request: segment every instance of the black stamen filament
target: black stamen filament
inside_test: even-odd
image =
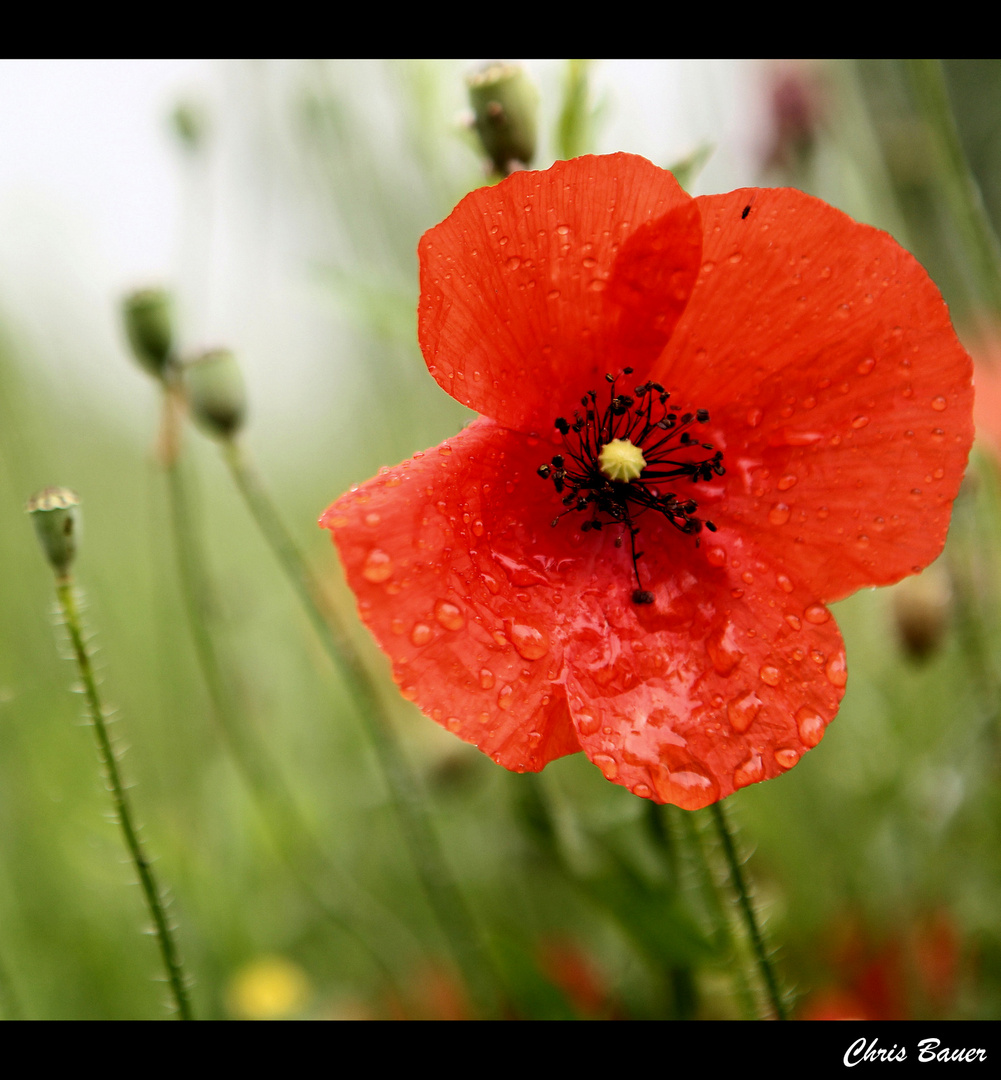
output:
[[[635,547],[639,529],[635,519],[647,510],[657,511],[681,532],[697,537],[703,528],[716,532],[713,522],[696,517],[697,501],[659,490],[660,482],[686,479],[693,483],[724,475],[721,451],[691,435],[692,426],[709,422],[709,413],[703,409],[679,415],[668,407],[669,395],[659,383],[648,382],[634,388],[634,394],[616,393],[617,376],[607,375],[609,403],[602,412],[596,404],[597,394],[592,390],[581,398],[581,411],[575,410],[572,424],[560,416],[554,424],[563,437],[564,453],[554,455],[550,463],[539,466],[538,473],[543,479],[551,479],[565,509],[551,521],[554,527],[566,513],[591,510],[591,517],[581,525],[582,531],[599,530],[609,522],[623,525],[629,536],[636,587],[632,599],[637,604],[653,603],[653,594],[642,588],[637,563],[644,553]],[[628,482],[610,479],[601,469],[600,458],[603,447],[616,440],[626,440],[641,450],[645,464],[638,477]],[[692,457],[692,450],[715,451],[708,457]],[[626,367],[622,374],[630,375],[633,369]]]

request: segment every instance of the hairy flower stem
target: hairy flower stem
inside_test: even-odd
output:
[[[277,772],[267,761],[267,753],[236,715],[210,629],[208,612],[210,592],[190,501],[177,454],[165,456],[172,529],[183,604],[197,659],[209,697],[210,715],[220,737],[255,804],[276,851],[295,878],[301,890],[323,916],[362,947],[389,985],[396,986],[389,955],[409,949],[404,929],[387,925],[388,916],[375,910],[371,898],[356,896],[352,904],[352,918],[341,913],[317,892],[308,867],[321,868],[337,877],[341,891],[354,891],[345,874],[334,867],[314,837]],[[370,922],[370,933],[361,934],[356,926],[359,920]],[[287,838],[295,837],[296,849],[290,850]],[[373,946],[372,941],[385,942],[384,950]],[[397,944],[391,951],[388,947],[390,940]]]
[[[180,959],[166,914],[161,892],[152,867],[145,855],[133,819],[131,809],[120,777],[116,755],[109,736],[91,662],[83,636],[80,618],[71,577],[67,573],[56,576],[57,597],[71,640],[98,746],[98,753],[105,770],[116,818],[121,826],[127,850],[139,877],[146,903],[152,917],[162,959],[178,1016],[185,1021],[193,1018]]]
[[[788,1013],[771,960],[768,955],[748,888],[736,850],[736,846],[722,804],[717,802],[710,807],[745,927],[765,989],[776,1019],[788,1020]]]
[[[237,443],[230,439],[222,443],[224,456],[235,483],[255,521],[292,584],[326,652],[341,673],[353,697],[385,777],[411,855],[433,911],[480,1015],[494,1015],[498,1012],[500,980],[491,967],[474,922],[445,859],[432,826],[416,776],[411,769],[387,717],[374,682],[351,639],[343,629],[255,473],[249,467]]]
[[[951,216],[962,238],[974,273],[975,281],[996,314],[1001,315],[1001,246],[983,202],[980,190],[967,162],[955,123],[941,59],[908,59],[905,63],[910,79],[919,113],[927,126],[938,163],[938,172]]]

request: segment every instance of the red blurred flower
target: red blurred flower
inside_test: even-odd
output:
[[[839,632],[825,605],[863,586],[890,583],[927,565],[940,551],[972,438],[971,361],[957,341],[940,295],[919,265],[890,238],[797,191],[752,189],[691,200],[669,174],[638,157],[618,154],[558,163],[546,172],[524,172],[470,195],[421,241],[420,343],[430,372],[454,398],[483,414],[459,435],[347,492],[320,519],[333,533],[365,622],[391,659],[401,692],[436,720],[510,769],[536,771],[557,757],[583,749],[606,777],[645,797],[694,809],[789,768],[820,740],[843,695],[847,672]],[[573,431],[574,414],[592,390],[599,420],[621,395],[606,418],[620,436],[626,425],[650,461],[635,481],[608,480],[595,457],[610,428]]]

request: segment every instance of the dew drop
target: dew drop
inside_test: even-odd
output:
[[[547,298],[550,300],[557,300],[560,296],[560,290],[556,289],[551,289],[547,294]]]
[[[513,271],[517,270],[521,264],[521,259],[517,256],[512,256],[507,260],[506,265],[509,271]]]
[[[400,686],[400,695],[406,700],[412,702],[416,700],[417,694],[417,688],[411,685]]]
[[[777,763],[782,769],[789,769],[796,765],[799,759],[800,755],[798,750],[791,748],[780,748],[774,752],[774,756]]]
[[[740,696],[732,699],[727,703],[727,717],[732,728],[738,733],[743,733],[747,731],[757,716],[762,706],[762,702],[754,691],[749,691]]]
[[[739,789],[761,781],[764,774],[762,759],[759,754],[754,754],[737,769],[733,777],[734,788]]]
[[[433,638],[433,632],[430,626],[426,624],[418,622],[413,627],[410,634],[410,640],[416,646],[423,646],[429,643]]]
[[[484,534],[484,526],[482,521],[477,519],[473,521],[472,528],[473,534],[477,537],[482,537]]]
[[[380,524],[382,519],[379,513],[373,511],[366,514],[363,519],[366,526],[374,528]]]
[[[397,635],[402,635],[405,631],[406,627],[402,620],[398,618],[392,618],[390,625],[391,632]]]
[[[875,366],[876,362],[873,358],[868,357],[859,362],[856,369],[859,375],[867,375],[872,371]]]
[[[937,411],[942,411],[946,409],[947,405],[946,399],[942,396],[938,396],[931,400],[931,407]]]
[[[709,563],[714,566],[720,567],[726,565],[726,553],[724,549],[718,546],[707,549],[706,554],[706,558]]]
[[[804,745],[811,748],[816,746],[821,740],[824,734],[825,726],[823,718],[812,708],[808,706],[803,706],[796,713],[797,730]]]
[[[870,418],[865,415],[859,415],[854,418],[851,423],[852,428],[857,430],[866,427],[870,422]]]
[[[528,660],[539,660],[549,652],[549,640],[547,634],[535,627],[524,624],[512,624],[509,633],[510,639],[519,655]]]
[[[815,625],[821,625],[827,622],[830,618],[830,613],[822,604],[811,604],[804,610],[804,616],[807,621]]]
[[[479,680],[482,689],[487,690],[492,689],[495,684],[495,676],[493,671],[485,667],[479,671]]]
[[[856,543],[858,547],[868,547],[870,543],[870,538],[865,534],[859,534],[856,539]]]
[[[734,641],[734,628],[732,622],[726,620],[706,638],[705,648],[714,669],[719,675],[730,676],[740,663],[744,656],[743,652],[736,648]]]
[[[790,627],[794,630],[799,631],[802,625],[801,620],[795,614],[789,614],[785,616],[785,620]]]
[[[749,409],[746,415],[746,422],[748,426],[753,428],[758,426],[760,424],[763,414],[760,408],[756,407]]]
[[[499,692],[497,698],[497,705],[503,710],[508,710],[513,703],[514,690],[512,686],[506,684]]]
[[[592,762],[601,770],[607,780],[615,780],[618,774],[618,763],[614,758],[609,755],[603,754],[598,754],[591,758]]]
[[[589,736],[597,733],[600,723],[599,719],[589,713],[583,712],[575,714],[576,725],[580,733],[585,736]]]
[[[538,747],[542,740],[542,734],[536,731],[529,732],[528,739],[529,747],[533,749]]]
[[[458,732],[461,726],[461,722],[458,717],[451,716],[445,722],[445,727],[453,733]]]
[[[769,522],[774,525],[779,526],[787,523],[791,515],[791,509],[787,504],[781,503],[776,503],[771,508],[768,515]]]
[[[371,583],[380,583],[386,581],[392,576],[394,569],[391,557],[385,552],[375,547],[368,554],[362,568],[362,576]]]
[[[825,673],[828,680],[832,685],[838,688],[843,688],[847,682],[847,674],[845,658],[844,654],[839,652],[828,660],[825,669]]]
[[[649,798],[652,794],[652,790],[648,785],[640,783],[636,785],[632,788],[632,792],[637,796],[643,798]]]
[[[775,486],[780,490],[785,491],[793,487],[798,481],[798,477],[793,474],[786,474],[779,478]]]
[[[787,593],[793,592],[794,587],[790,579],[785,574],[779,573],[776,578],[777,583],[782,590]]]
[[[447,630],[456,631],[462,628],[465,624],[465,617],[457,605],[443,600],[438,600],[435,605],[435,617],[438,623]]]
[[[759,676],[763,682],[772,687],[776,687],[781,680],[781,674],[778,668],[773,665],[767,664],[760,667]]]

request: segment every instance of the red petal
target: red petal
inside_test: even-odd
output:
[[[634,605],[622,585],[621,569],[607,563],[605,589],[580,590],[572,635],[566,647],[568,700],[582,747],[607,778],[644,797],[694,810],[792,767],[806,751],[817,744],[837,710],[846,680],[843,645],[834,619],[808,588],[792,580],[749,545],[731,537],[727,555],[711,542],[697,550],[691,538],[664,526],[659,530],[645,521],[639,540],[646,553],[640,561],[641,575],[655,595],[654,605]]]
[[[467,196],[444,222],[424,235],[419,248],[421,262],[420,343],[430,371],[444,389],[462,403],[514,429],[550,435],[555,417],[571,411],[585,392],[597,388],[605,373],[631,365],[642,382],[662,350],[687,302],[700,264],[701,228],[697,206],[667,172],[634,155],[618,154],[556,163],[548,172],[518,172],[497,186],[481,189]]]
[[[560,537],[560,560],[548,554],[556,538],[549,523],[560,505],[535,469],[549,455],[535,443],[481,418],[454,438],[348,492],[327,510],[319,522],[333,533],[362,618],[393,663],[394,677],[405,695],[435,720],[512,771],[538,771],[550,760],[581,749],[569,718],[562,681],[563,651],[556,625],[572,593],[561,585],[559,572],[575,560]]]
[[[789,574],[807,579],[820,597],[833,601],[865,585],[887,584],[925,566],[940,553],[972,438],[971,361],[956,338],[940,294],[920,265],[885,233],[857,223],[825,204],[793,190],[752,189],[699,199],[705,230],[702,272],[663,359],[660,380],[712,414],[712,440],[725,450],[726,480],[723,501],[710,512],[717,524],[732,524],[779,558]]]

